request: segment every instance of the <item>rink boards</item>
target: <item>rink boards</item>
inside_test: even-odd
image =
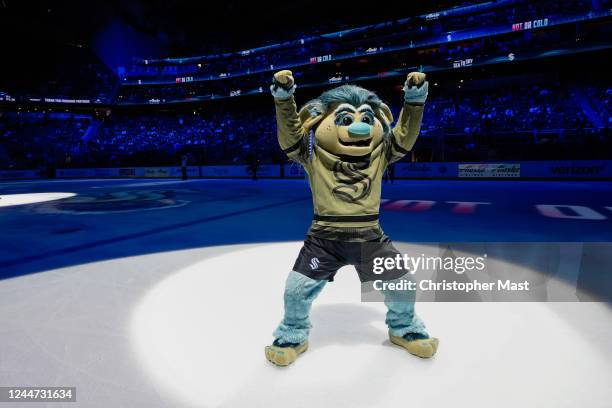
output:
[[[612,160],[569,160],[567,161],[536,161],[487,163],[453,162],[401,162],[394,165],[394,177],[400,179],[541,179],[571,179],[608,180],[612,179]],[[154,167],[79,168],[60,168],[55,171],[56,178],[176,178],[182,176],[182,168],[178,166],[160,166]],[[253,178],[253,168],[247,165],[219,165],[217,166],[187,166],[187,177],[192,178]],[[303,178],[306,174],[301,166],[294,163],[260,165],[257,169],[257,178]],[[44,178],[44,172],[33,170],[2,170],[0,174],[0,179],[27,179]]]

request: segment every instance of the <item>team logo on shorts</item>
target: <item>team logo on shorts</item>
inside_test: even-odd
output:
[[[310,260],[310,266],[312,270],[314,270],[318,269],[320,262],[318,258],[316,257],[315,257]]]

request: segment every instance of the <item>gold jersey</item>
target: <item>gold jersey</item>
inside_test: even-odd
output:
[[[384,172],[388,165],[400,159],[411,150],[419,133],[424,109],[423,105],[415,105],[405,104],[394,128],[370,154],[360,157],[335,155],[319,147],[311,136],[307,120],[303,122],[299,118],[294,97],[282,100],[275,99],[278,139],[280,146],[289,158],[301,164],[307,173],[314,206],[314,217],[310,233],[323,238],[347,241],[359,241],[376,239],[382,235],[378,220],[378,215],[381,197],[381,183]]]

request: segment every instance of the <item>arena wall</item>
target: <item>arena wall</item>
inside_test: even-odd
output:
[[[559,180],[573,179],[612,180],[612,160],[579,160],[577,161],[542,161],[485,163],[453,162],[402,162],[394,164],[394,178],[399,179],[453,179],[468,180],[489,179],[536,180],[540,179]],[[82,168],[56,169],[56,178],[181,178],[181,167],[177,166],[159,167]],[[251,166],[243,165],[218,165],[216,166],[187,166],[188,178],[253,178]],[[260,165],[257,171],[257,178],[304,178],[305,174],[300,165],[288,163],[283,165]],[[41,176],[37,171],[27,170],[13,170],[9,171],[0,171],[0,179],[15,179],[40,178]]]

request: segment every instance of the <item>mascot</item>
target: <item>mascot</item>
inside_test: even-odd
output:
[[[284,317],[274,333],[275,342],[265,348],[266,359],[278,366],[287,366],[308,349],[308,337],[311,326],[309,316],[312,303],[328,281],[332,281],[337,269],[346,265],[354,265],[362,282],[372,282],[377,278],[371,268],[373,256],[394,257],[398,253],[379,225],[378,217],[383,173],[388,165],[400,159],[411,150],[419,133],[428,89],[425,74],[417,72],[408,74],[404,89],[404,105],[396,125],[391,129],[393,117],[389,108],[375,93],[355,85],[344,85],[327,91],[308,103],[298,112],[294,98],[296,85],[291,71],[284,70],[276,73],[270,88],[275,102],[278,140],[281,148],[290,159],[301,164],[307,173],[314,206],[314,218],[296,262],[287,279],[284,295]],[[407,300],[388,291],[383,293],[387,309],[386,321],[391,342],[422,358],[432,357],[438,349],[438,340],[429,336],[424,325],[414,312],[414,296]],[[384,280],[400,279],[407,271],[391,271]]]

